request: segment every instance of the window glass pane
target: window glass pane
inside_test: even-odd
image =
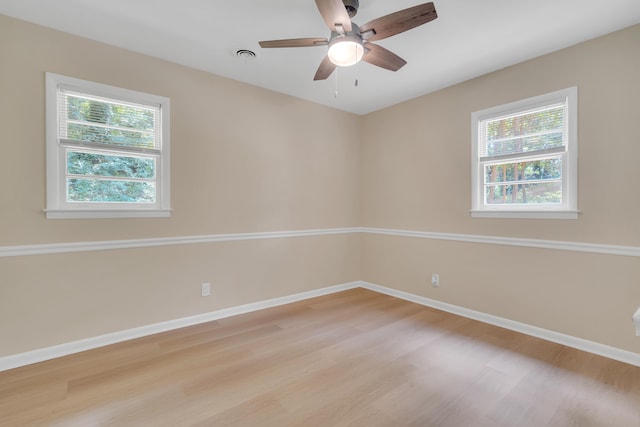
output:
[[[67,139],[86,141],[125,146],[145,148],[156,148],[155,117],[155,111],[152,109],[99,101],[78,96],[66,95],[67,106],[66,125]]]
[[[155,182],[115,180],[99,180],[67,178],[67,202],[84,202],[107,203],[117,202],[118,203],[155,203]]]
[[[146,158],[106,155],[82,152],[67,151],[67,173],[74,175],[105,176],[110,177],[124,177],[148,179],[153,179],[155,176],[155,160],[152,158]]]
[[[486,128],[484,137],[486,146],[481,155],[486,156],[493,156],[532,152],[534,151],[560,147],[564,146],[565,106],[562,104],[519,115],[486,121]]]
[[[485,185],[485,203],[489,205],[522,204],[558,204],[562,203],[562,181],[552,181],[536,183]]]
[[[502,183],[516,181],[547,180],[562,179],[562,159],[558,157],[548,159],[532,161],[527,161],[499,164],[485,165],[485,183]]]

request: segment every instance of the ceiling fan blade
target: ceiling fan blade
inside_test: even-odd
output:
[[[379,18],[360,26],[360,30],[364,38],[368,41],[374,41],[383,39],[406,31],[429,22],[437,18],[437,14],[433,2],[429,2],[399,11]],[[366,33],[371,32],[371,34]]]
[[[396,71],[403,67],[407,62],[396,54],[380,46],[372,43],[364,43],[365,50],[369,51],[363,56],[363,60],[373,65],[392,71]]]
[[[332,74],[336,67],[336,65],[331,62],[328,56],[325,56],[318,69],[314,77],[314,81],[321,80],[325,80]]]
[[[336,31],[336,26],[342,26],[345,32],[350,32],[352,29],[351,21],[348,13],[342,1],[343,0],[315,0],[317,7],[322,17],[331,31]]]
[[[306,47],[321,46],[329,44],[327,38],[297,38],[295,39],[269,40],[270,41],[260,41],[259,44],[262,48],[275,48],[298,47]]]

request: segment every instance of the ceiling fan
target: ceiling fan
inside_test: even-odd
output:
[[[315,0],[318,11],[331,31],[330,39],[322,38],[306,38],[260,41],[259,45],[264,48],[304,47],[329,46],[327,55],[321,63],[315,75],[313,80],[324,80],[331,75],[337,66],[351,66],[362,60],[376,66],[395,72],[405,65],[406,61],[387,49],[372,43],[406,31],[429,22],[437,18],[437,14],[433,2],[428,2],[389,14],[359,26],[352,22],[351,18],[356,15],[359,5],[359,0]]]

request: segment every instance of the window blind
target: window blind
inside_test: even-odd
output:
[[[58,91],[59,131],[59,139],[62,144],[90,146],[137,152],[159,153],[161,146],[160,106],[130,103],[103,97],[77,93],[69,89],[62,88]]]
[[[567,102],[565,100],[516,114],[506,115],[499,117],[492,117],[480,122],[479,137],[480,141],[478,153],[481,161],[486,161],[504,159],[515,157],[544,154],[564,151],[566,146],[566,133],[568,116],[567,111]]]

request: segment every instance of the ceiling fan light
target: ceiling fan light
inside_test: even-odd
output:
[[[348,35],[336,38],[329,43],[328,56],[331,62],[335,65],[345,67],[354,65],[360,61],[364,54],[364,48],[361,40],[355,36]]]

